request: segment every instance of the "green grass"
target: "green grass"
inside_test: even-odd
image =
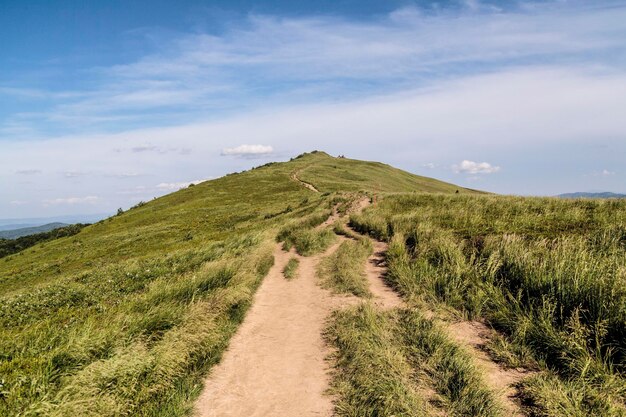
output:
[[[478,192],[433,179],[412,174],[378,162],[367,162],[345,158],[346,159],[332,158],[323,152],[319,152],[315,155],[317,159],[315,163],[308,164],[305,157],[297,175],[301,180],[314,185],[320,192],[351,191],[355,192],[364,191],[370,193],[410,192],[415,191],[452,194],[456,192],[473,194]]]
[[[299,260],[296,258],[290,258],[283,270],[284,277],[289,280],[293,279],[297,277],[297,272],[299,264]]]
[[[536,415],[621,415],[626,397],[626,383],[623,377],[626,367],[626,228],[626,202],[527,198],[486,196],[461,196],[400,195],[388,197],[378,206],[350,219],[356,229],[391,241],[388,258],[390,269],[389,278],[406,299],[418,305],[417,301],[446,304],[468,317],[485,319],[505,336],[499,344],[491,346],[498,359],[506,363],[532,364],[552,373],[560,384],[536,381],[527,385],[524,392]]]
[[[327,340],[336,348],[336,369],[333,375],[332,391],[339,396],[337,411],[338,416],[419,416],[438,415],[438,411],[446,411],[446,415],[471,417],[475,416],[492,417],[503,415],[492,394],[485,386],[479,371],[473,366],[470,356],[448,339],[440,329],[430,321],[426,320],[414,310],[405,309],[382,312],[367,303],[336,312],[326,333]],[[436,397],[426,394],[433,390],[440,394]]]
[[[346,240],[338,247],[336,251],[325,258],[320,262],[317,273],[321,280],[323,287],[327,288],[339,293],[351,294],[360,297],[370,297],[371,293],[368,287],[368,282],[365,276],[365,265],[369,256],[374,248],[368,238],[357,241],[351,240]]]
[[[140,205],[114,217],[86,227],[75,235],[40,243],[0,260],[0,415],[21,416],[131,416],[187,416],[209,368],[218,362],[230,338],[243,318],[257,287],[273,262],[271,255],[274,238],[284,232],[301,254],[320,252],[331,243],[333,232],[313,229],[327,218],[333,205],[351,202],[350,197],[326,193],[344,188],[343,179],[333,186],[326,177],[322,193],[313,193],[289,178],[294,171],[306,172],[321,164],[326,171],[329,162],[357,174],[370,170],[369,164],[333,158],[322,153],[304,155],[288,163],[272,164],[200,184]],[[376,185],[361,181],[364,189],[374,189]]]
[[[335,241],[335,235],[331,230],[325,229],[316,230],[314,229],[298,229],[291,232],[284,240],[283,249],[287,251],[294,247],[299,254],[303,256],[309,256],[323,252]]]
[[[336,349],[336,368],[333,376],[332,391],[339,397],[335,412],[339,416],[361,416],[365,417],[390,416],[420,417],[430,415],[427,403],[421,394],[419,385],[414,379],[414,371],[396,337],[396,329],[392,321],[369,304],[359,306],[336,312],[326,334],[327,339]]]

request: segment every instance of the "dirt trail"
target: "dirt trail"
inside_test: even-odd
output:
[[[330,353],[321,336],[325,321],[330,312],[343,303],[342,298],[334,296],[317,285],[315,267],[321,256],[325,256],[337,249],[337,242],[324,255],[307,258],[298,256],[300,263],[297,279],[288,281],[283,276],[282,271],[288,260],[296,254],[283,252],[279,243],[274,250],[275,263],[255,295],[253,304],[244,321],[231,341],[222,361],[207,378],[204,390],[196,405],[196,415],[200,417],[257,416],[331,416],[333,412],[332,398],[324,394],[329,385],[328,365],[325,359]]]
[[[530,375],[530,371],[521,371],[513,369],[506,369],[494,362],[482,348],[488,342],[492,332],[485,324],[475,321],[461,321],[447,326],[448,334],[459,344],[466,347],[473,357],[475,363],[483,372],[485,382],[490,389],[495,392],[505,410],[507,416],[521,417],[525,415],[521,410],[520,406],[515,399],[517,391],[514,385]]]
[[[311,184],[303,181],[298,178],[299,171],[298,171],[291,173],[291,179],[299,183],[310,190],[314,192],[319,193],[319,190]]]
[[[387,272],[387,268],[385,264],[385,254],[388,248],[387,244],[383,242],[374,241],[374,252],[368,259],[366,267],[366,274],[369,284],[369,288],[374,297],[374,304],[383,309],[388,309],[402,306],[404,304],[398,293],[388,286],[384,279]]]
[[[402,306],[404,303],[400,296],[385,281],[385,277],[387,273],[387,269],[385,261],[385,254],[389,248],[387,243],[371,239],[374,247],[373,254],[368,258],[365,270],[370,290],[374,297],[374,304],[383,309],[388,309]],[[358,214],[367,207],[371,205],[370,198],[360,198],[353,207],[352,211]],[[351,228],[354,233],[360,235],[357,231]]]

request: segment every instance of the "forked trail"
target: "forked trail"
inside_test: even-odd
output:
[[[322,336],[326,321],[333,310],[360,302],[356,297],[337,296],[319,286],[315,269],[320,259],[334,252],[345,238],[341,238],[323,254],[307,258],[284,250],[278,243],[274,250],[275,263],[257,291],[250,309],[220,362],[206,379],[204,390],[196,404],[195,413],[197,417],[333,416],[333,398],[326,393],[330,382],[330,366],[327,361],[330,351]],[[521,415],[517,406],[510,396],[514,393],[510,386],[521,378],[520,373],[505,371],[487,357],[477,346],[485,340],[482,330],[464,322],[446,327],[447,332],[460,344],[466,347],[476,359],[478,365],[485,373],[486,381],[492,389],[501,393],[500,397],[510,415]],[[384,262],[387,243],[374,242],[374,253],[369,257],[366,267],[366,275],[375,305],[382,309],[404,306],[404,301],[383,281],[388,269]],[[295,256],[300,262],[296,279],[285,280],[283,270],[289,259]],[[329,227],[338,216],[335,210],[332,215],[321,227]],[[364,208],[370,201],[358,201],[357,210]]]
[[[283,276],[282,270],[293,253],[285,253],[278,243],[274,251],[275,263],[255,295],[253,304],[225,353],[222,362],[216,366],[206,382],[205,389],[197,402],[196,415],[205,417],[278,416],[331,416],[333,409],[332,399],[324,394],[329,382],[328,367],[325,358],[329,353],[322,338],[324,322],[329,313],[337,306],[338,300],[316,284],[315,269],[319,256],[309,258],[301,257],[297,278],[288,282]],[[336,244],[326,252],[331,253],[337,248]]]

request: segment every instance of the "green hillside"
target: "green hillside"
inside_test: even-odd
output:
[[[119,215],[87,227],[73,236],[42,243],[0,260],[0,415],[100,416],[115,415],[183,415],[199,389],[199,380],[218,359],[251,301],[252,294],[272,264],[271,250],[277,232],[289,225],[290,239],[298,246],[297,228],[308,228],[324,220],[333,204],[342,200],[335,191],[405,191],[450,193],[471,191],[428,178],[419,177],[382,164],[344,159],[318,152],[301,156],[289,162],[272,164],[196,185],[135,207]],[[313,184],[321,193],[312,192],[294,178]]]
[[[382,163],[355,160],[344,158],[329,158],[326,153],[321,152],[298,161],[298,178],[313,185],[322,192],[349,191],[361,191],[391,193],[396,192],[411,192],[416,191],[432,193],[454,193],[458,191],[464,193],[476,193],[476,191],[467,189],[427,177],[418,176]]]

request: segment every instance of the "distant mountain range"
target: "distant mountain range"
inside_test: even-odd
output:
[[[17,238],[34,234],[50,231],[62,227],[69,225],[65,223],[55,222],[33,227],[27,227],[9,230],[0,231],[0,239],[17,239]]]
[[[573,193],[566,193],[558,195],[557,197],[562,198],[626,198],[626,194],[621,194],[609,192],[575,192]]]
[[[95,223],[114,214],[115,213],[101,213],[97,214],[85,214],[58,216],[54,217],[34,218],[26,218],[0,219],[0,231],[4,231],[41,226],[53,223],[75,224],[78,223]]]

